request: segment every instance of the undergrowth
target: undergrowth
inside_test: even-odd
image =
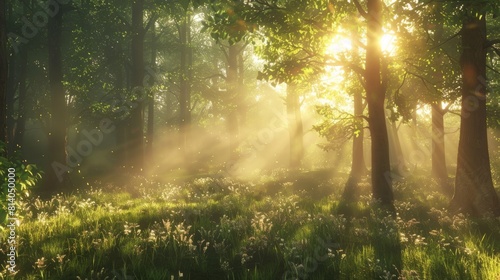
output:
[[[500,279],[500,221],[496,219],[472,219],[463,215],[453,215],[446,210],[448,200],[437,191],[438,185],[419,175],[394,184],[397,216],[392,216],[377,210],[369,194],[361,194],[349,215],[339,213],[339,200],[346,177],[340,174],[318,179],[319,174],[308,172],[290,175],[285,172],[276,172],[263,176],[259,181],[245,182],[219,177],[196,178],[181,184],[165,183],[145,178],[132,178],[128,185],[118,188],[111,185],[97,182],[90,188],[67,195],[57,195],[48,200],[33,198],[24,201],[18,207],[22,219],[16,233],[18,245],[15,274],[9,273],[6,253],[10,247],[3,232],[0,248],[0,279],[441,279]],[[368,193],[369,185],[363,181],[360,188]]]

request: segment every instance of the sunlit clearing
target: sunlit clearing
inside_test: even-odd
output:
[[[387,33],[389,34],[385,34],[381,37],[380,42],[381,49],[384,54],[389,56],[393,56],[395,54],[396,48],[396,36],[393,34]]]

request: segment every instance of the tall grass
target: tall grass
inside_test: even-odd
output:
[[[57,195],[48,200],[33,198],[22,206],[22,220],[17,232],[19,242],[16,275],[9,274],[6,265],[7,242],[2,232],[0,260],[1,264],[0,279],[441,279],[500,279],[500,221],[496,219],[475,220],[463,215],[454,215],[445,210],[447,199],[438,193],[436,184],[417,176],[395,184],[397,215],[394,217],[376,209],[368,194],[361,195],[348,216],[339,213],[339,199],[346,176],[339,175],[335,178],[314,178],[307,173],[290,176],[283,172],[276,172],[253,182],[240,182],[225,178],[198,178],[179,185],[170,184],[164,185],[146,178],[136,178],[128,187],[112,188],[97,184],[86,191],[79,191],[69,195]]]

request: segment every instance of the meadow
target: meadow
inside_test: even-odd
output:
[[[340,198],[347,175],[340,173],[333,175],[326,170],[290,173],[284,169],[260,174],[259,179],[244,181],[217,176],[202,176],[173,180],[165,180],[159,177],[144,178],[140,177],[128,178],[126,184],[119,186],[97,181],[84,190],[76,190],[70,195],[56,195],[49,199],[34,197],[22,201],[18,211],[20,225],[17,229],[18,256],[15,276],[8,273],[5,254],[0,254],[1,262],[0,279],[279,279],[500,279],[500,224],[498,218],[472,219],[462,214],[453,215],[446,210],[449,199],[438,192],[438,185],[423,174],[413,174],[410,178],[394,183],[396,217],[377,209],[373,203],[368,182],[361,183],[357,202],[349,204],[342,203]],[[1,249],[4,253],[9,249],[6,240],[2,238]]]

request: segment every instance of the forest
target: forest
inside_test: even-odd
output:
[[[0,1],[0,279],[168,279],[287,279],[461,279],[500,280],[500,26],[500,1],[492,0],[21,0]]]

